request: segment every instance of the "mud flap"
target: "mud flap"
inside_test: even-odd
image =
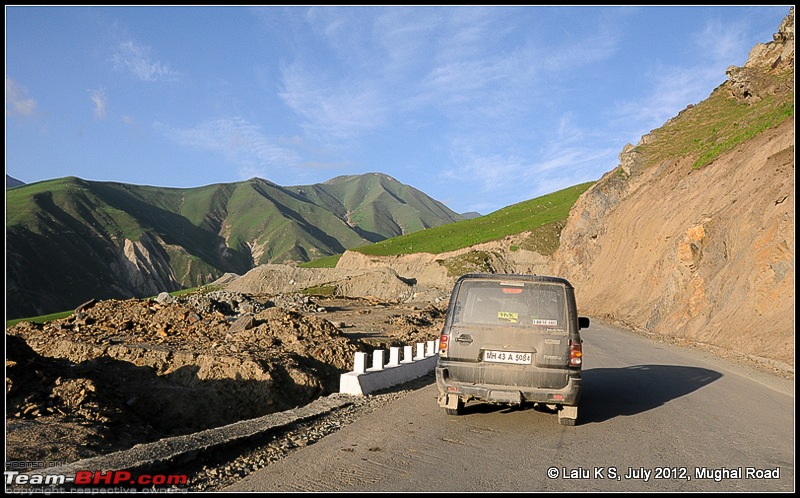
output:
[[[458,408],[459,396],[457,395],[452,395],[446,394],[439,397],[438,401],[440,407],[452,409],[454,410]]]
[[[559,420],[564,419],[576,420],[578,416],[578,406],[568,406],[564,405],[558,412],[558,416]]]

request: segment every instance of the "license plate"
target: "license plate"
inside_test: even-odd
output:
[[[532,354],[530,353],[500,351],[488,350],[484,352],[483,360],[487,362],[507,363],[518,364],[530,364],[532,359]]]

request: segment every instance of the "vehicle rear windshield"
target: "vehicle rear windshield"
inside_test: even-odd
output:
[[[513,326],[532,328],[550,328],[566,330],[566,291],[564,286],[558,283],[480,280],[471,281],[466,280],[459,288],[453,320],[454,324],[460,323]]]

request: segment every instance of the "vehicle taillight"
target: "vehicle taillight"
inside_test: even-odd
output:
[[[449,336],[444,334],[440,336],[439,345],[439,355],[443,357],[447,356],[447,348],[448,340]]]
[[[582,362],[582,346],[580,342],[575,342],[570,339],[570,350],[569,365],[576,367],[581,366]]]

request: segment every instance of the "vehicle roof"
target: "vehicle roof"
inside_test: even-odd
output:
[[[481,279],[505,281],[519,281],[538,282],[559,283],[571,288],[573,287],[565,278],[554,276],[548,276],[532,274],[500,274],[478,273],[474,273],[470,274],[466,274],[459,277],[458,282],[469,279]]]

